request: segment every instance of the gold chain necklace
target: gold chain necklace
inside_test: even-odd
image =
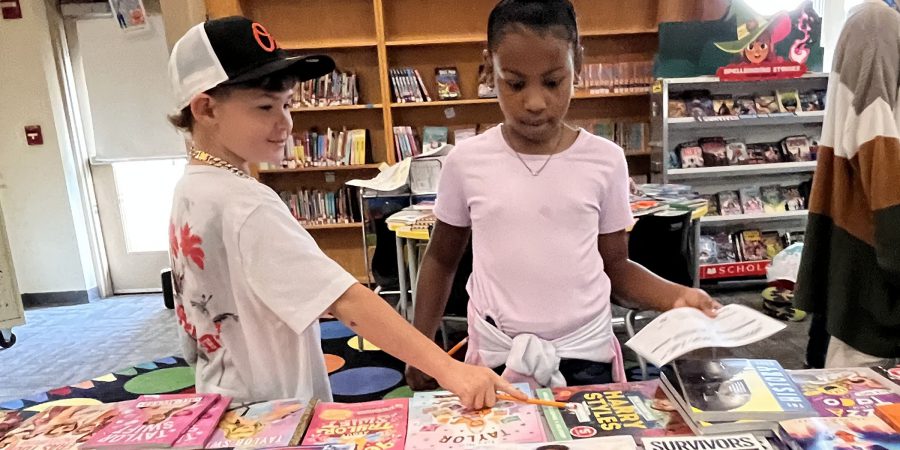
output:
[[[214,167],[225,169],[242,178],[250,178],[247,174],[233,165],[226,161],[201,150],[193,149],[190,154],[192,159],[199,161]]]

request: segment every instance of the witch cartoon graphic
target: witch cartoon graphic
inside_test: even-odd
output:
[[[791,19],[785,12],[768,19],[762,18],[751,19],[737,27],[737,40],[733,41],[715,43],[716,47],[725,52],[738,55],[741,62],[756,65],[764,63],[775,63],[784,62],[784,59],[776,54],[775,46],[789,35],[792,29]]]

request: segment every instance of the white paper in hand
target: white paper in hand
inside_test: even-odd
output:
[[[698,349],[714,347],[738,347],[762,340],[784,329],[785,324],[762,313],[742,305],[730,304],[720,309],[717,318],[711,318],[695,308],[678,308],[665,312],[652,321],[625,344],[630,348],[651,363],[660,367],[680,356]]]

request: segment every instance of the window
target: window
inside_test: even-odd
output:
[[[112,163],[113,171],[126,244],[126,248],[129,253],[146,252],[164,252],[168,250],[168,225],[174,188],[183,173],[186,159],[164,159],[160,160],[133,161]]]

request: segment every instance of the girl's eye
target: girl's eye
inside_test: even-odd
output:
[[[287,110],[291,109],[291,105],[290,103],[286,103],[283,105],[283,109]]]
[[[545,85],[549,88],[553,89],[557,88],[561,84],[561,80],[549,80],[545,82]]]
[[[265,106],[261,106],[258,108],[264,111],[269,111],[273,108],[272,107],[271,105],[263,105]]]

